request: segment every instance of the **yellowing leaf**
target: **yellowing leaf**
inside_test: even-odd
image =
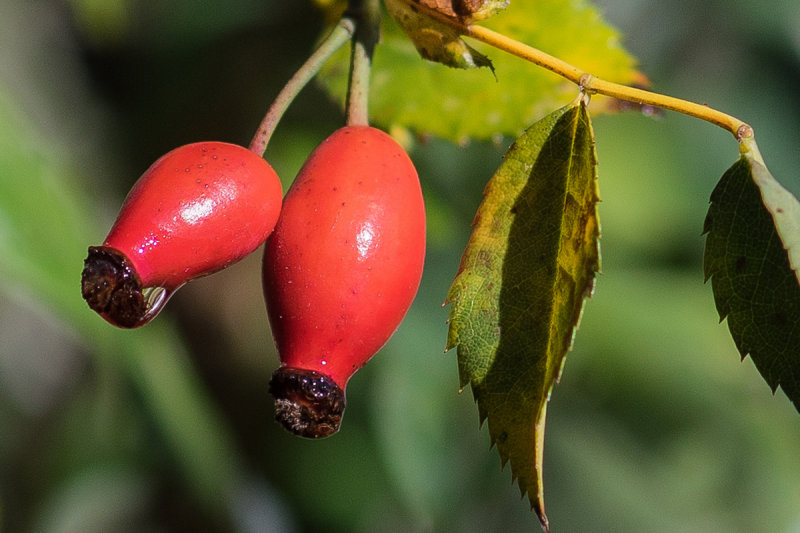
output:
[[[508,0],[414,0],[419,3],[435,10],[450,17],[459,18],[463,20],[482,20],[491,16],[497,12],[506,8],[508,4]]]
[[[420,55],[425,59],[456,68],[463,68],[492,67],[491,61],[485,56],[467,44],[454,29],[447,25],[427,17],[402,0],[383,0],[387,10],[411,39]]]
[[[546,407],[553,384],[557,382],[586,298],[591,293],[599,263],[599,224],[597,216],[596,161],[591,123],[583,103],[566,106],[536,123],[517,139],[485,190],[485,197],[477,213],[472,236],[462,258],[460,269],[447,297],[451,304],[448,348],[457,347],[461,386],[471,385],[482,421],[487,418],[491,440],[497,446],[503,465],[508,461],[522,493],[527,493],[545,528],[547,521],[544,510],[542,479],[542,458]]]
[[[486,69],[454,69],[420,59],[415,46],[390,16],[383,20],[381,41],[375,50],[370,97],[370,121],[386,130],[397,126],[459,142],[471,139],[490,140],[500,135],[516,137],[529,125],[552,110],[569,103],[575,93],[575,86],[550,72],[518,58],[465,38],[477,51],[490,57],[497,77]],[[592,74],[613,81],[628,84],[641,82],[641,75],[635,70],[635,61],[622,47],[617,32],[604,21],[596,8],[586,0],[513,0],[508,8],[480,24],[563,59]],[[320,78],[324,86],[337,101],[344,103],[347,81],[349,54],[344,50],[325,65]],[[605,110],[611,100],[596,96],[591,103],[595,112]]]
[[[800,264],[800,202],[776,181],[764,164],[754,140],[745,138],[742,142],[742,156],[723,176],[712,193],[710,207],[704,224],[707,235],[704,263],[705,277],[711,279],[716,306],[722,320],[726,318],[733,339],[742,356],[750,355],[759,372],[774,392],[779,385],[800,412]]]

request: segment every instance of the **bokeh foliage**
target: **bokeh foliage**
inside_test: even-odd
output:
[[[156,157],[178,144],[205,139],[247,143],[270,99],[306,56],[322,27],[320,16],[306,3],[258,2],[121,2],[4,0],[0,22],[0,370],[0,529],[6,531],[181,530],[300,531],[529,531],[539,526],[488,448],[487,430],[477,432],[475,409],[468,394],[459,396],[456,357],[443,354],[447,311],[440,306],[456,271],[484,185],[499,164],[504,147],[475,143],[462,148],[434,139],[411,150],[425,188],[430,224],[428,261],[421,291],[406,321],[384,350],[349,384],[350,405],[341,434],[322,442],[300,441],[274,425],[266,385],[276,363],[261,297],[258,254],[224,272],[180,289],[166,315],[140,332],[112,331],[79,300],[78,279],[86,246],[101,241],[128,187]],[[789,531],[798,524],[800,421],[787,399],[772,396],[749,360],[742,363],[724,325],[718,325],[710,288],[702,283],[702,222],[715,181],[736,155],[736,145],[721,130],[674,114],[659,121],[631,114],[595,119],[603,228],[603,270],[563,377],[552,397],[546,446],[548,517],[564,531],[675,531],[678,508],[681,531]],[[774,0],[755,12],[745,0],[706,2],[636,0],[608,2],[602,4],[660,91],[707,102],[751,122],[773,173],[797,194],[799,97],[796,93],[800,48],[795,36],[800,5]],[[311,87],[295,102],[266,154],[287,184],[314,146],[341,123],[340,107]]]

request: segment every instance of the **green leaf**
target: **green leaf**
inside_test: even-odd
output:
[[[546,407],[553,385],[557,381],[578,324],[585,298],[591,294],[599,262],[599,224],[597,216],[596,160],[592,128],[584,104],[566,106],[534,124],[513,145],[485,190],[485,197],[477,213],[473,232],[462,259],[460,270],[447,295],[451,307],[448,348],[457,347],[461,386],[471,385],[482,421],[487,418],[492,444],[496,444],[503,464],[510,460],[512,472],[546,527],[542,481],[542,458]]]
[[[705,278],[711,280],[716,306],[722,320],[726,318],[731,335],[743,358],[749,354],[762,376],[774,392],[779,385],[800,412],[800,270],[800,202],[777,182],[767,169],[753,139],[743,139],[741,157],[723,176],[711,195],[711,203],[705,222],[704,230],[707,234],[704,263]]]
[[[516,137],[529,125],[552,110],[569,103],[575,94],[575,86],[546,70],[518,58],[472,41],[476,50],[490,57],[495,69],[495,76],[487,69],[458,70],[420,59],[414,44],[388,15],[383,22],[381,41],[375,51],[370,97],[370,121],[385,129],[400,127],[458,142],[465,142],[470,139],[492,140],[500,136]],[[635,62],[620,43],[618,33],[603,20],[597,9],[586,0],[514,0],[507,9],[480,24],[565,60],[594,75],[623,84],[641,83],[643,78],[635,69]],[[336,101],[344,103],[349,61],[348,50],[344,50],[325,65],[320,77],[322,84]],[[610,99],[594,95],[592,103],[594,112],[610,109]]]

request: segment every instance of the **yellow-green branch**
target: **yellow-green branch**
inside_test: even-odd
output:
[[[413,0],[402,0],[420,12],[452,27],[462,35],[472,38],[544,68],[574,83],[588,94],[599,94],[644,105],[648,105],[674,111],[701,119],[716,125],[730,132],[739,140],[753,136],[753,130],[749,125],[737,118],[707,106],[645,90],[611,82],[598,78],[558,58],[487,28],[464,22],[427,7]]]

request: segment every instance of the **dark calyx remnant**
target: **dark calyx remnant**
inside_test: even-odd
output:
[[[270,382],[269,391],[275,399],[275,419],[293,434],[308,438],[323,438],[336,433],[339,429],[343,412],[345,408],[345,398],[344,391],[328,376],[312,370],[287,367],[282,367],[275,371]]]
[[[124,328],[133,328],[142,324],[148,311],[148,305],[142,293],[142,284],[138,275],[126,256],[117,250],[105,246],[89,247],[89,255],[85,261],[82,276],[82,294],[90,308],[114,325]]]

